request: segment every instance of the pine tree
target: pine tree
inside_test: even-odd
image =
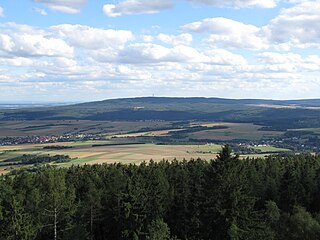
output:
[[[230,147],[226,144],[222,149],[215,160],[211,162],[211,169],[208,174],[209,193],[207,205],[211,219],[211,230],[208,238],[213,239],[254,239],[259,234],[259,223],[257,220],[257,213],[254,208],[255,199],[250,194],[250,190],[244,168],[242,163],[239,159],[239,155],[233,155]]]
[[[161,219],[156,219],[155,221],[154,219],[148,227],[148,235],[146,239],[149,240],[168,240],[170,237],[170,230],[167,224]]]
[[[35,238],[38,229],[37,228],[33,222],[30,214],[26,213],[21,203],[14,198],[13,196],[10,202],[10,208],[5,210],[7,211],[7,215],[6,213],[7,219],[7,228],[6,232],[7,236],[6,239],[11,240],[30,240]]]

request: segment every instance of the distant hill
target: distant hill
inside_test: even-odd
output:
[[[21,109],[4,109],[0,110],[0,121],[11,120],[86,120],[109,121],[119,120],[124,121],[151,120],[174,121],[198,120],[207,121],[249,122],[269,126],[275,129],[302,127],[320,127],[320,99],[300,100],[277,100],[243,99],[205,98],[177,98],[155,97],[146,97],[142,98],[132,98],[116,99],[62,106],[29,108]]]

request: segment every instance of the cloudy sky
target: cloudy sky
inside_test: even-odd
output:
[[[193,96],[239,98],[290,99],[311,98],[320,98],[320,0],[311,1],[301,0],[116,0],[0,0],[0,101],[36,101],[56,102],[87,101],[123,97],[150,96]]]

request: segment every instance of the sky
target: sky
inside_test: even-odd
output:
[[[200,97],[287,99],[320,98],[320,0],[311,1],[303,0],[116,0],[0,0],[0,102],[83,102],[115,98],[140,97],[145,96]]]

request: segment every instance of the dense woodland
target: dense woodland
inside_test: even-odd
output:
[[[270,156],[266,159],[253,159],[239,160],[238,156],[232,155],[230,148],[225,146],[216,159],[211,161],[195,160],[177,162],[163,161],[159,163],[152,162],[139,165],[128,165],[118,164],[71,167],[67,169],[43,168],[34,172],[19,171],[15,176],[2,176],[0,183],[0,239],[26,240],[31,239],[139,239],[255,239],[320,239],[320,157],[311,155],[283,157]]]

